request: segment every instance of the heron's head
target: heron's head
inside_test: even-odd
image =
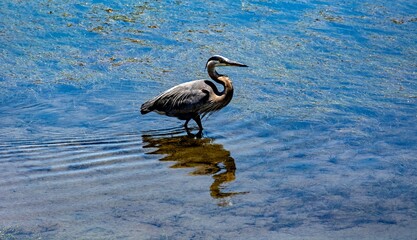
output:
[[[248,67],[247,65],[233,61],[229,60],[229,59],[219,55],[215,55],[208,59],[208,60],[206,64],[206,68],[208,68],[210,66],[214,67],[225,66],[229,66],[244,67]]]

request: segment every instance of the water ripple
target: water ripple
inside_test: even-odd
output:
[[[20,182],[20,184],[28,179],[34,180],[39,179],[45,180],[59,177],[63,179],[76,177],[81,179],[89,174],[100,171],[126,171],[143,168],[144,166],[153,164],[143,157],[144,153],[141,147],[141,139],[136,136],[116,136],[111,137],[92,139],[65,140],[65,139],[46,142],[45,143],[27,142],[21,145],[13,144],[6,144],[0,147],[0,153],[2,156],[0,163],[6,169],[14,169],[9,171],[3,171],[0,185],[6,186]]]

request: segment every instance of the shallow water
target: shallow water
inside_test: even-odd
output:
[[[27,1],[10,0],[0,2],[0,189],[0,238],[19,238],[68,239],[78,238],[177,239],[413,239],[417,234],[417,44],[417,14],[414,1],[263,1],[207,2],[170,1],[166,2],[108,1],[79,2]],[[247,68],[220,68],[219,72],[229,74],[235,86],[235,96],[227,107],[204,121],[205,130],[201,139],[187,136],[179,120],[153,114],[141,116],[139,110],[141,103],[173,85],[195,79],[207,78],[203,65],[212,54],[219,54],[251,66]]]

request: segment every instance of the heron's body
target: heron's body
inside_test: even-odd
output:
[[[192,118],[198,124],[201,133],[203,128],[201,122],[201,118],[212,112],[217,111],[226,106],[231,100],[233,96],[233,87],[232,82],[227,75],[218,74],[215,69],[216,66],[235,66],[246,67],[246,65],[231,61],[226,58],[219,56],[213,56],[208,61],[206,65],[209,76],[216,82],[222,85],[223,89],[219,91],[215,83],[209,80],[197,80],[180,84],[168,90],[141,105],[141,113],[144,114],[154,111],[171,117],[176,117],[182,120],[186,120],[185,127]]]

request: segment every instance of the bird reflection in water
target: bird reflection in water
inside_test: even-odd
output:
[[[173,131],[167,132],[156,131],[148,132],[142,136],[144,148],[156,149],[146,154],[151,154],[164,155],[159,161],[171,161],[175,162],[170,168],[194,168],[190,175],[211,175],[214,180],[210,187],[210,195],[214,198],[221,199],[238,194],[243,194],[247,192],[223,192],[222,186],[224,183],[231,182],[235,180],[236,165],[234,160],[231,156],[229,151],[225,150],[221,144],[213,143],[213,140],[209,138],[196,138],[191,135],[179,135],[184,132],[180,128]],[[224,204],[228,204],[226,201]]]

